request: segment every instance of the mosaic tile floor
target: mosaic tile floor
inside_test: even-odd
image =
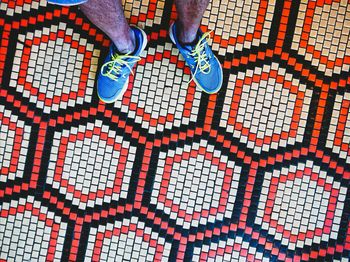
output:
[[[209,96],[196,89],[193,83],[186,87],[191,73],[167,35],[168,25],[177,17],[171,0],[125,0],[125,13],[130,22],[144,28],[149,37],[149,44],[124,97],[113,105],[105,105],[97,99],[95,76],[107,52],[110,43],[106,36],[87,20],[76,7],[62,8],[49,5],[43,0],[0,0],[0,259],[11,261],[94,260],[185,261],[350,261],[350,1],[281,1],[233,0],[212,1],[203,19],[203,30],[214,30],[212,46],[224,68],[224,86],[218,94]]]

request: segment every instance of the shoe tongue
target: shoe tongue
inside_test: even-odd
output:
[[[194,45],[190,44],[186,44],[182,45],[182,48],[185,49],[190,52],[191,51],[195,48],[195,43]]]

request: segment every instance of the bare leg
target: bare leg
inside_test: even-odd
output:
[[[210,0],[176,0],[176,7],[178,14],[178,37],[181,43],[191,43],[195,40],[200,24],[203,15],[208,5]]]
[[[110,38],[116,46],[119,52],[126,53],[134,51],[135,47],[135,37],[133,32],[129,26],[125,17],[121,2],[121,0],[89,0],[88,2],[80,5],[80,7],[83,12],[89,19],[93,23],[109,36]]]

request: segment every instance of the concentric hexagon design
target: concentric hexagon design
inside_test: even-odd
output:
[[[128,185],[132,171],[132,165],[136,148],[131,146],[107,126],[97,120],[95,123],[88,123],[87,126],[80,126],[69,130],[65,130],[61,133],[55,133],[50,158],[46,182],[62,194],[75,205],[82,209],[105,203],[109,203],[113,200],[117,201],[121,197],[126,198],[128,190]]]
[[[284,168],[265,173],[264,181],[262,187],[258,211],[255,223],[259,225],[276,239],[287,245],[289,249],[303,248],[305,245],[310,246],[314,243],[319,244],[323,241],[328,241],[331,239],[337,239],[337,233],[339,228],[345,200],[348,188],[341,185],[341,182],[336,181],[317,165],[308,160],[305,164],[292,165],[288,168]]]
[[[254,70],[249,70],[245,73],[240,73],[236,75],[231,74],[229,80],[224,104],[220,124],[223,127],[242,143],[245,143],[247,147],[257,153],[280,147],[284,147],[302,142],[307,120],[312,94],[312,90],[307,89],[305,85],[301,83],[290,74],[286,73],[286,70],[275,63],[270,66],[266,65],[261,68],[258,67]]]
[[[136,217],[131,217],[131,219],[125,219],[122,221],[117,221],[113,224],[108,223],[106,226],[101,226],[97,228],[92,228],[88,243],[89,251],[86,257],[93,260],[109,260],[113,259],[122,260],[133,260],[140,259],[144,261],[151,261],[158,260],[161,258],[169,258],[170,248],[169,244],[165,243],[165,239],[160,237],[157,233],[154,232]],[[125,240],[126,246],[124,243]]]
[[[64,240],[67,227],[67,223],[63,222],[61,217],[55,215],[54,212],[50,211],[38,201],[34,200],[33,195],[26,198],[20,198],[7,203],[1,203],[0,219],[1,228],[0,237],[0,257],[4,260],[18,259],[29,260],[38,260],[47,259],[49,260],[60,259],[62,256]]]
[[[61,23],[57,26],[45,27],[34,32],[28,32],[24,35],[18,35],[18,41],[12,69],[11,79],[9,85],[26,98],[38,108],[48,113],[69,107],[74,107],[85,102],[91,102],[91,97],[93,90],[96,75],[99,50],[95,50],[93,44],[88,43],[86,39],[82,38],[64,23]]]
[[[275,7],[275,1],[232,1],[227,0],[219,2],[210,2],[209,6],[204,16],[202,24],[210,30],[214,30],[213,49],[223,56],[228,52],[232,53],[236,50],[242,51],[245,48],[251,48],[251,46],[258,46],[261,44],[267,44],[271,28],[271,24]]]
[[[348,1],[314,1],[312,2],[305,2],[301,3],[294,35],[292,48],[305,57],[306,60],[309,61],[327,76],[332,76],[334,73],[339,75],[342,71],[349,72],[350,68],[350,30],[348,26],[350,22],[349,16],[350,10]]]
[[[350,261],[350,151],[349,2],[345,0],[286,1],[210,1],[201,21],[201,31],[211,32],[207,41],[223,67],[223,85],[218,93],[209,95],[196,87],[189,68],[168,35],[169,25],[179,17],[175,1],[153,0],[121,1],[127,21],[144,29],[148,37],[148,44],[132,71],[125,94],[113,104],[103,103],[97,96],[97,77],[111,43],[107,35],[90,21],[77,6],[64,7],[50,4],[45,0],[2,0],[0,7],[0,260],[9,261],[240,261]],[[189,1],[192,8],[196,1]]]
[[[161,153],[159,157],[159,164],[155,178],[154,187],[150,203],[155,205],[171,218],[177,221],[177,224],[181,225],[185,228],[189,228],[192,225],[202,224],[204,225],[208,222],[214,222],[218,219],[221,220],[225,217],[231,218],[236,196],[241,167],[237,166],[233,161],[229,161],[226,156],[223,156],[205,141],[201,141],[201,143],[190,146],[165,153]]]

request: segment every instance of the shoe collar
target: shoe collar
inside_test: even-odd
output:
[[[137,28],[132,26],[131,28],[134,32],[135,38],[135,48],[133,52],[128,54],[127,55],[134,56],[139,56],[141,52],[142,44],[140,43],[142,36],[142,35]],[[111,46],[110,51],[110,55],[112,56],[116,54],[121,55],[126,55],[126,54],[121,53],[117,48],[114,43]]]

